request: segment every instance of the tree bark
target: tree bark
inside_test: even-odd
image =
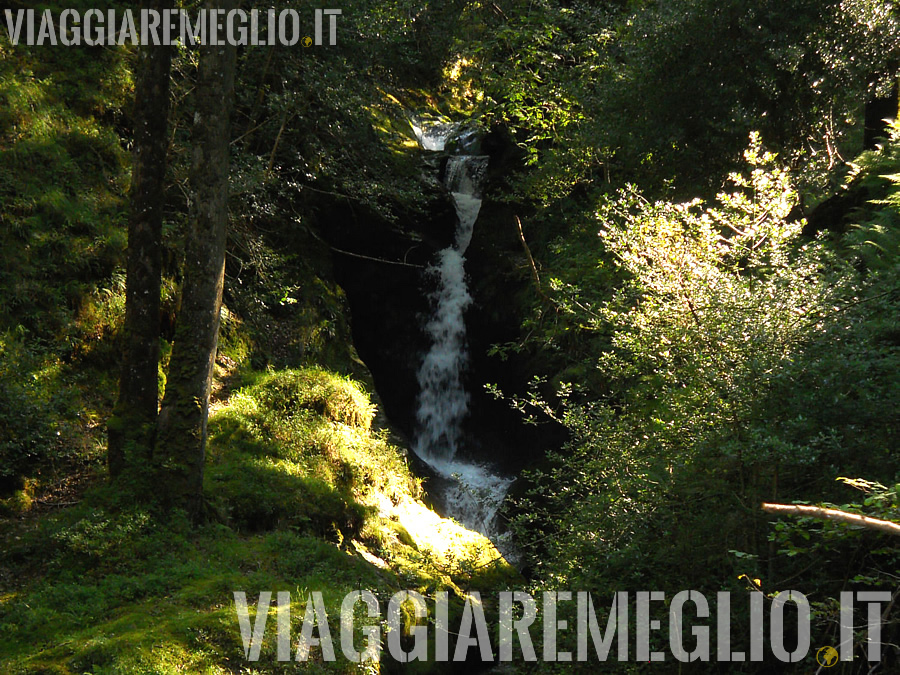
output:
[[[201,46],[193,132],[193,154],[191,172],[192,201],[190,223],[186,238],[181,306],[176,320],[175,335],[165,394],[160,414],[155,459],[159,472],[159,487],[166,505],[185,509],[192,520],[197,521],[203,514],[202,486],[206,444],[208,408],[212,369],[216,354],[223,286],[228,213],[227,209],[229,164],[230,117],[233,98],[236,50],[232,45]],[[230,10],[236,5],[235,0],[222,0],[213,4],[216,9]]]
[[[849,513],[841,510],[802,505],[791,505],[768,503],[763,503],[761,508],[767,512],[779,515],[805,516],[823,520],[832,520],[862,527],[894,535],[900,536],[900,523]]]
[[[126,310],[124,324],[123,364],[120,376],[118,401],[108,425],[108,462],[110,474],[115,479],[122,474],[149,471],[156,428],[158,401],[159,326],[161,270],[161,240],[168,137],[167,130],[171,60],[171,48],[166,46],[147,46],[140,49],[136,77],[134,108],[134,130],[126,276]],[[171,0],[152,0],[141,4],[158,11],[172,6]]]
[[[888,96],[882,97],[873,96],[866,103],[864,113],[864,150],[874,150],[880,142],[884,142],[888,135],[888,120],[895,120],[898,115],[898,84],[896,81]]]

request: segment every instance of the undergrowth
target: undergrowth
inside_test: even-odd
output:
[[[293,632],[298,634],[308,593],[322,592],[332,635],[339,635],[340,604],[346,594],[361,588],[373,591],[385,609],[389,597],[402,588],[429,594],[447,588],[457,597],[466,587],[485,588],[509,583],[514,577],[506,565],[484,564],[497,554],[484,540],[467,539],[441,558],[406,530],[390,507],[419,503],[420,484],[410,473],[401,452],[371,425],[374,409],[362,387],[350,379],[319,368],[267,372],[243,371],[242,385],[212,414],[205,489],[218,517],[196,531],[178,513],[165,517],[143,507],[122,507],[106,488],[92,489],[78,505],[41,516],[0,521],[3,554],[0,558],[0,670],[5,673],[101,673],[105,674],[273,672],[317,666],[332,672],[353,672],[356,666],[342,658],[327,664],[315,648],[307,665],[276,662],[274,627],[268,630],[260,659],[250,667],[245,660],[232,592],[245,590],[252,606],[260,590],[292,592]],[[455,600],[451,615],[459,616],[459,604]]]

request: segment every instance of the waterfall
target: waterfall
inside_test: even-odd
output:
[[[462,376],[468,360],[464,314],[472,301],[466,283],[464,254],[470,243],[482,201],[477,190],[486,168],[488,158],[481,156],[456,156],[448,158],[444,183],[451,192],[458,220],[454,244],[438,253],[438,263],[429,267],[428,274],[437,279],[437,289],[432,295],[433,313],[424,330],[431,340],[431,346],[417,374],[420,390],[417,418],[420,428],[416,445],[417,454],[426,459],[453,459],[458,449],[462,424],[468,410],[469,397],[463,385]]]
[[[468,412],[469,398],[463,379],[468,360],[464,314],[473,301],[467,287],[464,255],[471,241],[482,202],[480,189],[488,164],[488,157],[479,155],[454,155],[447,158],[443,181],[451,195],[458,219],[453,245],[438,252],[436,263],[428,268],[427,274],[436,280],[436,289],[431,296],[433,311],[424,329],[432,344],[418,371],[419,393],[417,411],[418,432],[414,445],[414,451],[448,482],[443,496],[448,513],[464,524],[496,539],[495,517],[512,479],[493,474],[488,467],[455,458],[463,439],[462,424]],[[441,151],[460,126],[453,123],[438,123],[427,126],[414,122],[413,127],[424,150]],[[471,147],[469,130],[466,142],[458,145],[464,149]]]
[[[443,151],[447,140],[455,133],[458,128],[458,124],[451,122],[439,122],[429,124],[421,120],[413,120],[411,124],[420,145],[423,149],[431,151]]]

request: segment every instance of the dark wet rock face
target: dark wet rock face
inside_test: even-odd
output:
[[[346,293],[350,304],[353,338],[358,353],[372,373],[380,399],[393,426],[411,441],[416,437],[417,373],[430,344],[422,327],[432,309],[429,296],[435,285],[434,275],[426,274],[425,268],[434,262],[438,251],[452,244],[457,220],[449,193],[436,184],[423,186],[424,214],[402,216],[392,223],[377,214],[362,211],[352,202],[335,200],[323,204],[319,210],[322,235],[332,247],[335,277]],[[487,354],[492,345],[517,340],[521,319],[519,312],[531,284],[518,241],[512,207],[492,199],[491,192],[516,153],[501,133],[479,137],[469,134],[453,143],[492,154],[482,208],[466,255],[465,267],[473,303],[465,314],[469,359],[464,379],[470,396],[469,414],[464,421],[460,456],[492,463],[508,473],[519,470],[562,441],[558,429],[527,426],[505,401],[498,401],[484,391],[485,383],[497,384],[504,392],[523,393],[530,375],[516,354],[505,360]],[[439,176],[445,172],[448,154],[430,156],[423,154],[423,173]]]

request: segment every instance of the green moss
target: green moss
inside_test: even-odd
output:
[[[289,416],[297,409],[309,409],[328,418],[333,421],[369,430],[374,413],[374,408],[358,384],[349,379],[319,368],[306,368],[301,370],[288,370],[264,379],[254,391],[254,396],[262,405]]]
[[[0,218],[0,243],[5,263],[0,282],[0,379],[7,370],[14,373],[14,387],[0,383],[0,406],[9,411],[0,430],[0,480],[34,478],[44,486],[62,480],[74,464],[82,471],[98,458],[97,445],[104,442],[102,419],[108,415],[118,373],[115,337],[124,312],[125,193],[128,182],[128,154],[114,125],[122,125],[131,89],[127,49],[48,49],[10,46],[5,32],[0,38]],[[25,349],[9,349],[11,342],[19,342]],[[48,3],[55,12],[59,4]]]
[[[0,633],[4,641],[0,670],[5,673],[228,673],[245,660],[233,602],[233,591],[245,591],[252,604],[261,590],[290,590],[294,616],[301,616],[310,590],[323,593],[334,639],[339,635],[340,602],[348,592],[364,587],[385,600],[401,587],[427,595],[439,589],[481,588],[502,587],[515,579],[489,560],[497,554],[474,536],[462,537],[456,525],[442,520],[415,501],[420,491],[398,451],[370,427],[372,407],[365,393],[357,383],[319,368],[264,373],[242,372],[245,387],[233,393],[211,418],[206,493],[223,518],[194,531],[181,513],[162,517],[152,511],[126,504],[108,487],[91,492],[80,505],[48,515],[18,530],[0,526],[0,562],[23,580],[12,592],[0,593]],[[270,626],[261,658],[252,672],[311,668],[313,664],[278,665],[275,657],[274,628]],[[403,520],[384,511],[399,505],[429,521]],[[333,664],[315,663],[331,672],[353,672],[353,665],[340,658]],[[435,521],[441,523],[443,544],[426,536]],[[460,600],[455,599],[450,614],[458,617]],[[432,548],[441,545],[449,547],[442,555]]]

